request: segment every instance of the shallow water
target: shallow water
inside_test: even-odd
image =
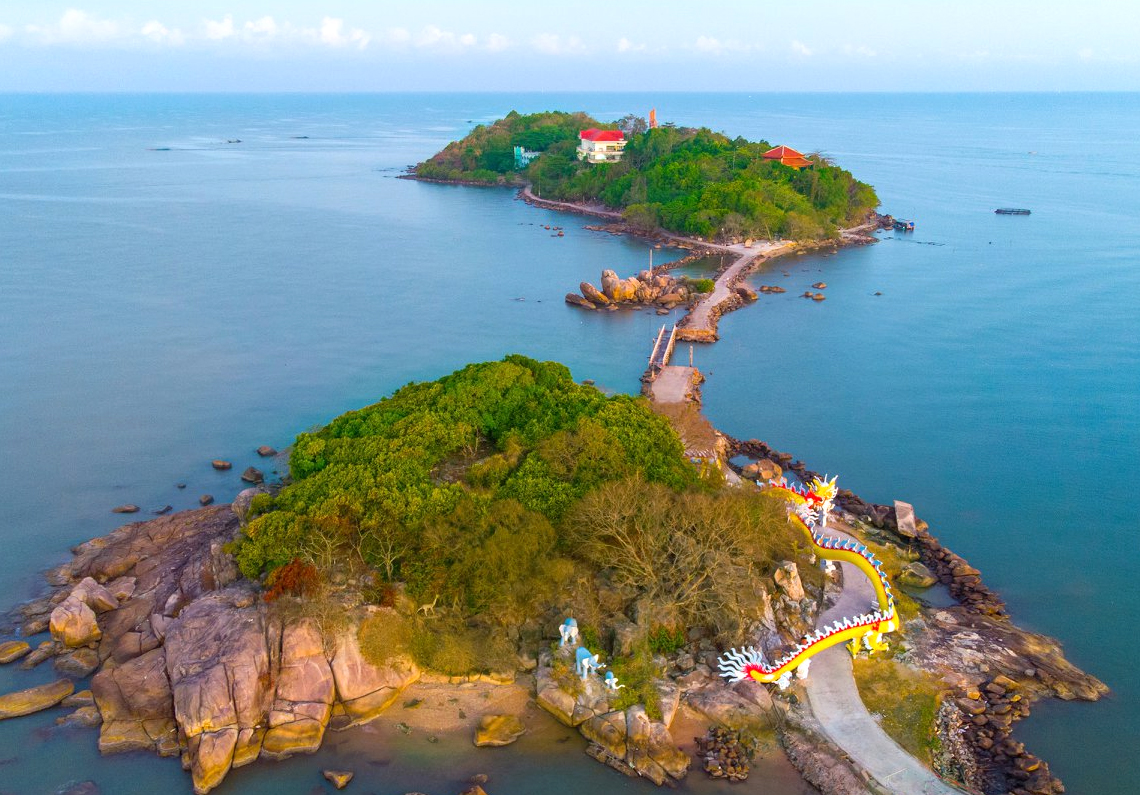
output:
[[[204,491],[228,500],[259,444],[285,447],[296,432],[378,399],[403,384],[514,351],[559,360],[605,388],[633,392],[661,319],[651,312],[586,314],[564,306],[562,295],[609,266],[626,275],[648,264],[645,244],[581,228],[591,220],[527,207],[506,190],[442,187],[394,179],[401,168],[504,112],[582,107],[605,119],[655,104],[664,118],[824,151],[877,188],[887,210],[918,220],[916,232],[834,255],[778,260],[754,279],[789,287],[721,320],[719,344],[694,349],[709,417],[736,437],[761,437],[872,500],[910,500],[943,540],[980,567],[1020,621],[1063,639],[1072,658],[1110,683],[1115,696],[1100,705],[1045,705],[1018,733],[1078,793],[1126,793],[1140,725],[1140,699],[1130,665],[1140,652],[1136,635],[1117,629],[1137,607],[1138,594],[1122,551],[1137,526],[1126,493],[1139,474],[1134,452],[1140,439],[1140,224],[1140,99],[1135,95],[430,95],[373,96],[4,96],[0,108],[0,459],[7,463],[0,501],[0,604],[16,603],[39,588],[37,571],[60,560],[68,546],[120,524],[112,505],[192,507]],[[190,791],[176,762],[137,755],[100,760],[91,731],[55,731],[49,715],[0,723],[0,791],[50,792],[69,779],[95,778],[107,792]],[[226,790],[304,792],[320,786],[321,757],[239,770]],[[626,785],[626,781],[574,752],[553,769],[579,793]],[[548,781],[525,754],[494,756],[522,787]],[[0,669],[0,690],[51,677]],[[797,297],[812,281],[829,284],[822,304]],[[396,792],[415,787],[413,773],[440,762],[411,762]],[[1004,204],[1032,207],[1029,218],[993,216]],[[232,459],[234,471],[216,474],[209,460]],[[555,238],[542,224],[565,226],[566,238]]]

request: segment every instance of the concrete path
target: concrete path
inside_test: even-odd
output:
[[[743,271],[750,266],[759,258],[767,258],[793,245],[787,242],[779,243],[762,241],[755,243],[750,249],[740,245],[717,247],[726,251],[737,254],[738,258],[716,279],[714,290],[704,298],[691,310],[684,323],[684,332],[714,332],[716,324],[716,316],[713,310],[731,296],[736,280]]]
[[[650,385],[651,400],[658,403],[683,403],[689,400],[688,395],[692,392],[694,379],[696,372],[695,368],[671,365],[662,368],[659,375]]]
[[[867,711],[859,695],[853,676],[851,657],[844,644],[826,650],[813,657],[806,689],[811,710],[830,739],[870,773],[883,785],[899,795],[962,795],[962,791],[946,783],[889,737]],[[843,617],[865,612],[875,603],[875,592],[865,574],[852,564],[840,563],[843,576],[843,589],[837,604],[820,616],[818,625],[823,626]],[[845,538],[852,538],[834,526],[828,526],[827,535]]]

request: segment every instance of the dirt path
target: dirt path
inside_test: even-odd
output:
[[[898,795],[962,795],[962,791],[946,783],[907,752],[885,733],[864,706],[854,680],[851,656],[843,644],[823,651],[813,658],[806,686],[810,708],[830,739],[883,785]],[[866,575],[852,564],[842,563],[843,589],[837,603],[820,616],[818,626],[824,626],[844,617],[866,612],[875,600],[874,590]],[[831,525],[825,534],[845,538],[853,537]]]

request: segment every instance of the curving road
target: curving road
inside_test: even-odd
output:
[[[844,644],[826,650],[812,658],[810,673],[805,685],[811,710],[830,739],[885,787],[899,795],[962,795],[963,791],[945,782],[888,736],[868,712],[859,695],[854,679],[851,657]],[[875,600],[874,590],[866,576],[852,564],[842,563],[843,587],[838,602],[819,617],[818,626],[824,626],[844,617],[865,612]],[[854,538],[831,524],[825,531],[827,535],[845,538]]]

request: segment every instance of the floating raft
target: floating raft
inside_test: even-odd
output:
[[[994,211],[996,214],[1007,215],[1030,215],[1031,213],[1030,209],[1020,208],[999,208]]]
[[[915,227],[915,223],[913,220],[895,219],[892,225],[895,230],[902,231],[914,231]]]

